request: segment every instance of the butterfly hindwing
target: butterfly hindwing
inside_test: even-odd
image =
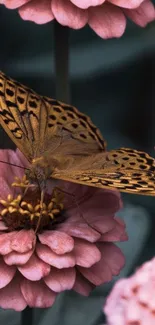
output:
[[[67,170],[63,173],[63,171],[58,171],[53,174],[52,177],[59,179],[67,180],[72,182],[86,185],[101,188],[117,189],[123,192],[155,196],[155,160],[144,152],[139,151],[128,148],[120,148],[120,149],[111,151],[107,153],[106,158],[104,154],[99,154],[95,156],[89,157],[89,161],[84,159],[80,166],[80,171],[76,165]],[[122,159],[126,157],[128,159]]]

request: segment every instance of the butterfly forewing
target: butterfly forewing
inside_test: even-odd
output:
[[[99,131],[87,116],[81,113],[74,107],[47,97],[40,96],[30,89],[0,73],[0,118],[1,124],[10,137],[19,149],[23,152],[27,159],[31,162],[34,158],[42,156],[45,152],[47,153],[51,152],[67,139],[70,143],[72,139],[76,139],[75,143],[79,148],[78,144],[88,144],[88,151],[96,151],[96,152],[105,150],[105,143]],[[74,141],[73,140],[72,146],[73,148]]]

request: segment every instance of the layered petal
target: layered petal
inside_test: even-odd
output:
[[[18,266],[18,269],[23,276],[27,279],[33,281],[37,281],[48,275],[50,272],[50,265],[49,265],[41,260],[36,256],[33,254],[29,260],[25,265]]]
[[[79,29],[85,26],[88,20],[88,12],[84,10],[82,10],[77,7],[69,0],[52,0],[51,5],[52,11],[54,16],[59,23],[64,26],[68,26],[71,28],[75,29]]]
[[[56,294],[46,286],[43,282],[43,281],[36,282],[32,282],[26,279],[25,279],[21,282],[21,286],[20,286],[22,294],[27,304],[28,305],[32,308],[47,308],[52,306],[55,300],[56,296]]]
[[[31,250],[35,247],[36,240],[36,236],[33,230],[24,230],[24,229],[15,233],[15,234],[11,240],[11,249],[17,252],[21,253],[25,253]]]
[[[99,285],[109,281],[112,279],[112,275],[117,275],[122,267],[124,266],[124,261],[125,263],[124,257],[119,248],[112,244],[106,243],[108,244],[104,244],[100,243],[102,244],[98,244],[101,254],[101,258],[99,262],[95,264],[91,267],[86,269],[82,267],[78,267],[78,268],[82,275],[95,285]]]
[[[145,27],[147,24],[155,19],[155,9],[153,3],[149,0],[145,0],[145,1],[141,3],[141,4],[138,8],[131,10],[128,9],[124,10],[125,14],[134,22],[138,25],[142,27]]]
[[[99,240],[99,241],[110,242],[124,241],[128,240],[128,237],[125,231],[125,224],[121,219],[117,218],[115,218],[116,223],[114,228],[102,235],[101,236]]]
[[[141,5],[141,3],[145,0],[127,0],[129,1],[123,0],[109,0],[107,1],[115,5],[120,7],[125,8],[131,9],[136,8]]]
[[[13,266],[11,267],[6,265],[2,258],[0,258],[0,289],[1,289],[9,284],[13,278],[16,272],[16,268]]]
[[[122,36],[125,30],[126,26],[126,20],[124,14],[120,8],[112,5],[108,3],[104,3],[102,6],[93,8],[89,8],[89,16],[88,23],[89,25],[96,33],[98,35],[102,38],[107,39],[107,38],[120,37]]]
[[[11,242],[14,237],[15,234],[16,236],[16,232],[11,232],[9,233],[1,233],[0,236],[0,254],[4,255],[9,254],[12,250],[11,246]]]
[[[88,224],[83,221],[82,223],[80,217],[79,219],[78,217],[79,221],[78,223],[77,218],[73,213],[73,217],[72,218],[68,218],[65,223],[59,226],[59,230],[61,230],[71,236],[79,238],[84,239],[90,242],[96,242],[100,237],[100,233],[92,228]]]
[[[76,274],[76,278],[73,289],[78,293],[85,296],[88,296],[94,287],[94,285],[87,280],[87,279],[82,276],[83,275],[79,273],[77,269]]]
[[[4,309],[13,309],[16,311],[21,311],[25,309],[27,305],[27,304],[22,294],[20,287],[20,277],[16,276],[8,285],[0,290],[0,307]]]
[[[4,256],[4,260],[7,265],[23,265],[27,263],[33,253],[33,250],[31,250],[25,253],[20,254],[16,252],[12,252]]]
[[[1,0],[0,3],[4,4],[8,9],[16,9],[27,3],[31,1],[32,0]]]
[[[90,267],[94,264],[98,262],[100,260],[101,256],[100,250],[93,244],[83,240],[79,239],[75,239],[75,244],[74,251],[76,263],[77,265],[85,267]]]
[[[19,12],[20,15],[23,20],[29,20],[33,21],[38,24],[42,24],[47,23],[55,18],[54,17],[54,16],[51,9],[51,1],[47,0],[31,0],[30,2],[20,7]]]
[[[104,3],[106,1],[104,0],[86,0],[80,1],[82,0],[72,0],[70,1],[78,7],[82,9],[86,9],[92,6],[95,7],[93,6],[98,6]]]
[[[58,270],[58,269],[51,268],[50,274],[46,277],[45,276],[44,281],[49,288],[55,292],[59,292],[72,289],[75,281],[76,273],[75,269],[74,268],[70,268]]]
[[[74,247],[74,242],[73,238],[63,232],[55,231],[44,231],[43,233],[38,235],[39,238],[41,243],[46,245],[51,248],[52,251],[59,255],[67,253],[72,251]]]
[[[75,266],[75,256],[73,252],[64,254],[62,255],[58,255],[52,251],[49,247],[38,243],[36,247],[36,252],[39,258],[50,265],[55,267],[59,269],[73,267]]]

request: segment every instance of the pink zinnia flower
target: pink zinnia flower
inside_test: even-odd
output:
[[[87,24],[102,38],[121,37],[125,30],[127,17],[129,18],[137,24],[142,27],[146,26],[147,24],[155,19],[155,9],[152,0],[0,0],[0,3],[4,4],[7,8],[14,9],[18,8],[19,13],[22,19],[34,21],[36,23],[43,24],[55,19],[62,25],[75,29],[79,29],[83,27]]]
[[[115,217],[115,213],[121,206],[121,201],[119,193],[115,191],[105,190],[100,190],[79,185],[70,184],[66,182],[62,183],[64,190],[75,195],[77,206],[72,200],[70,196],[65,195],[64,200],[64,209],[59,197],[50,195],[52,180],[50,181],[44,201],[44,207],[42,211],[42,216],[38,227],[39,211],[40,195],[37,188],[30,188],[21,201],[22,188],[10,186],[14,181],[14,176],[16,176],[16,185],[23,176],[24,171],[20,168],[8,164],[0,163],[0,275],[0,307],[5,308],[11,308],[21,312],[27,305],[31,307],[48,307],[52,305],[57,294],[63,291],[72,289],[83,295],[88,295],[94,287],[103,283],[111,280],[113,275],[117,275],[124,264],[124,257],[118,247],[114,245],[113,241],[122,241],[127,239],[124,222]],[[0,150],[0,160],[12,163],[18,166],[28,166],[28,164],[23,156],[19,151],[5,150]],[[25,181],[23,177],[23,185]]]
[[[135,273],[135,274],[127,279],[122,279],[117,282],[114,287],[108,298],[104,307],[104,311],[107,317],[107,324],[110,325],[129,325],[127,324],[134,325],[154,325],[155,323],[155,257],[152,260],[143,264]]]

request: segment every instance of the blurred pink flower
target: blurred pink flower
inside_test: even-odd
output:
[[[109,296],[104,307],[104,311],[107,317],[107,325],[133,325],[137,324],[138,325],[155,325],[155,257],[150,261],[145,263],[136,271],[134,275],[127,279],[122,279],[117,282]]]
[[[0,3],[5,5],[8,9],[18,9],[20,16],[25,20],[30,20],[39,24],[43,24],[55,19],[62,25],[75,29],[79,29],[83,27],[87,24],[102,38],[107,39],[105,38],[120,37],[124,33],[126,26],[126,21],[128,17],[137,24],[142,27],[146,26],[147,24],[155,19],[155,9],[152,0],[116,0],[0,0]]]
[[[83,295],[87,296],[94,287],[103,283],[111,280],[113,275],[117,275],[124,264],[124,257],[120,250],[113,242],[127,240],[124,222],[115,217],[115,213],[121,208],[121,201],[119,193],[115,191],[94,189],[86,186],[76,185],[67,182],[61,183],[62,188],[69,193],[74,193],[79,206],[76,206],[72,201],[70,196],[65,195],[64,200],[64,210],[56,216],[56,210],[58,206],[50,208],[46,214],[42,213],[42,217],[38,231],[36,233],[36,221],[33,217],[37,210],[31,207],[36,207],[40,199],[40,195],[36,194],[36,189],[29,189],[20,203],[18,199],[22,191],[21,187],[13,187],[10,185],[14,180],[14,176],[22,179],[24,171],[20,168],[2,163],[0,163],[0,275],[0,307],[5,308],[11,308],[21,312],[27,305],[31,307],[48,307],[53,304],[57,294],[62,291],[72,289]],[[20,166],[29,166],[23,156],[19,151],[5,150],[0,150],[0,160],[8,162]],[[49,181],[49,186],[45,195],[44,203],[48,205],[49,200],[52,196],[48,194],[52,181]],[[54,219],[47,216],[55,213]],[[28,202],[26,213],[24,208]]]

